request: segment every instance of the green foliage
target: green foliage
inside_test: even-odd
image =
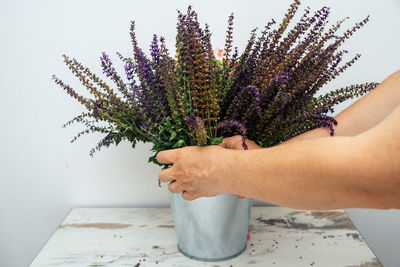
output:
[[[161,164],[156,160],[156,156],[159,151],[184,147],[190,144],[187,131],[185,128],[178,128],[177,125],[173,124],[171,117],[167,117],[164,123],[159,126],[159,134],[160,142],[153,143],[153,147],[150,150],[156,153],[149,158],[148,162],[152,162],[156,164],[165,168],[169,166],[168,164]]]

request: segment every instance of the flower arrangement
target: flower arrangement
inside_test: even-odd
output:
[[[347,51],[339,48],[342,44],[368,21],[368,17],[339,34],[340,29],[347,17],[332,25],[328,25],[329,7],[324,7],[312,14],[308,7],[293,28],[288,27],[300,5],[300,0],[293,1],[279,26],[273,19],[267,23],[262,32],[257,35],[257,29],[253,30],[244,51],[239,55],[237,48],[232,48],[234,15],[229,16],[225,48],[212,50],[211,33],[207,23],[202,29],[196,12],[189,6],[185,15],[178,11],[176,43],[176,56],[172,58],[166,47],[165,38],[154,36],[150,46],[150,55],[146,55],[138,45],[135,34],[135,22],[131,23],[130,32],[133,48],[133,58],[125,57],[117,52],[125,67],[126,80],[122,78],[105,52],[100,57],[103,73],[115,83],[113,88],[75,59],[63,55],[66,65],[88,90],[94,98],[86,98],[54,75],[52,79],[70,95],[86,107],[87,111],[67,122],[64,127],[75,122],[83,123],[87,128],[75,137],[72,142],[86,133],[97,132],[107,134],[90,152],[90,156],[104,146],[117,145],[123,140],[128,140],[134,148],[137,141],[153,143],[152,151],[156,153],[148,160],[160,165],[155,157],[159,151],[193,145],[203,146],[221,143],[223,137],[239,134],[243,137],[243,148],[247,149],[245,141],[248,137],[263,147],[273,146],[314,128],[327,127],[333,136],[337,121],[330,115],[335,105],[347,99],[360,96],[375,88],[378,83],[366,83],[348,86],[317,97],[314,96],[320,88],[342,73],[356,62],[361,55],[357,54],[347,62],[341,63]]]

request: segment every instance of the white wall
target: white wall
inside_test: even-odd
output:
[[[1,0],[0,5],[0,84],[1,95],[0,116],[1,122],[0,141],[0,266],[26,266],[39,251],[72,207],[93,206],[124,206],[139,207],[168,206],[166,187],[158,188],[157,179],[159,168],[147,163],[150,144],[138,144],[137,149],[133,151],[127,142],[97,153],[93,159],[89,157],[89,149],[95,146],[100,136],[86,136],[73,145],[68,142],[81,127],[60,128],[62,124],[84,110],[51,80],[51,75],[56,74],[77,89],[83,89],[64,64],[61,57],[63,53],[78,59],[97,73],[101,74],[98,57],[106,50],[117,63],[116,50],[127,56],[131,50],[129,34],[129,22],[136,19],[138,42],[146,50],[154,33],[164,35],[170,48],[174,45],[176,18],[176,9],[184,10],[190,2],[198,12],[201,21],[210,23],[213,34],[213,42],[215,46],[223,47],[227,18],[231,11],[235,12],[235,44],[242,48],[248,38],[250,29],[256,26],[263,26],[272,16],[279,21],[291,1],[209,1],[127,1],[75,1],[23,1]],[[327,86],[326,90],[353,83],[368,81],[380,81],[400,67],[399,37],[400,19],[400,0],[375,1],[304,1],[303,6],[310,5],[315,9],[326,5],[333,7],[331,21],[351,15],[351,24],[361,20],[370,13],[372,21],[345,46],[353,53],[359,52],[363,55],[360,61],[341,77]],[[391,228],[377,224],[368,224],[369,217],[376,218],[374,211],[353,211],[352,216],[360,227],[366,231],[364,235],[387,266],[400,266],[399,253],[399,212],[385,212],[386,222]],[[347,107],[347,102],[339,110]],[[393,229],[390,233],[385,229]]]

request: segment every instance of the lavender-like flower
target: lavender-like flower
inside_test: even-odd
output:
[[[207,139],[205,126],[203,120],[199,117],[192,114],[192,115],[186,118],[185,121],[186,126],[188,127],[191,132],[191,136],[194,138],[196,146],[197,145],[206,145],[207,143]]]
[[[134,148],[137,141],[152,142],[155,154],[162,150],[190,145],[204,146],[218,143],[222,137],[241,134],[243,148],[248,149],[245,140],[250,138],[263,147],[273,146],[305,132],[320,127],[329,128],[332,136],[338,122],[331,116],[335,105],[351,98],[362,96],[375,88],[378,83],[367,83],[348,86],[318,97],[314,96],[321,88],[355,64],[361,55],[350,56],[350,60],[344,62],[344,55],[349,53],[340,46],[368,22],[369,17],[339,33],[348,17],[328,26],[329,7],[324,7],[314,12],[307,7],[296,22],[292,22],[300,6],[300,0],[294,0],[280,24],[272,19],[264,26],[260,34],[254,28],[242,54],[233,46],[233,14],[229,15],[223,56],[217,59],[214,54],[209,26],[202,27],[196,13],[190,5],[185,13],[178,11],[176,43],[176,55],[170,56],[163,37],[153,36],[148,55],[138,46],[135,33],[135,23],[131,22],[130,33],[134,58],[126,58],[117,53],[124,64],[125,78],[121,78],[107,53],[103,52],[100,58],[103,74],[114,82],[116,91],[75,59],[71,59],[64,55],[64,61],[72,72],[89,92],[92,98],[83,96],[53,74],[54,81],[88,110],[68,122],[64,126],[77,122],[82,124],[87,128],[78,134],[73,140],[87,133],[100,132],[107,135],[91,150],[91,154],[102,147],[128,140]],[[158,164],[154,155],[148,160]]]
[[[159,64],[160,60],[160,50],[157,37],[155,34],[153,37],[153,40],[150,46],[150,49],[152,60],[155,64]]]
[[[106,76],[111,78],[115,83],[120,92],[125,96],[127,100],[130,100],[129,92],[128,91],[126,85],[113,66],[113,65],[108,55],[104,52],[102,52],[102,56],[100,58],[101,63],[103,70],[103,72]]]

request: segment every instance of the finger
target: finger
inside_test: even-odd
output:
[[[171,167],[164,170],[161,170],[158,175],[158,179],[162,182],[168,182],[176,179],[176,177],[174,175],[174,166]]]
[[[169,191],[172,193],[179,193],[183,191],[182,188],[182,186],[180,182],[175,180],[173,180],[173,182],[172,180],[168,186]]]
[[[179,148],[177,149],[171,149],[158,152],[156,158],[159,163],[169,164],[173,164],[175,160],[175,156],[176,152]]]
[[[248,147],[249,151],[251,149],[258,149],[263,147],[260,146],[255,142],[251,140],[247,139],[246,140],[245,142]]]
[[[182,196],[182,198],[188,201],[191,201],[195,199],[199,198],[199,197],[196,193],[188,191],[183,191]]]

